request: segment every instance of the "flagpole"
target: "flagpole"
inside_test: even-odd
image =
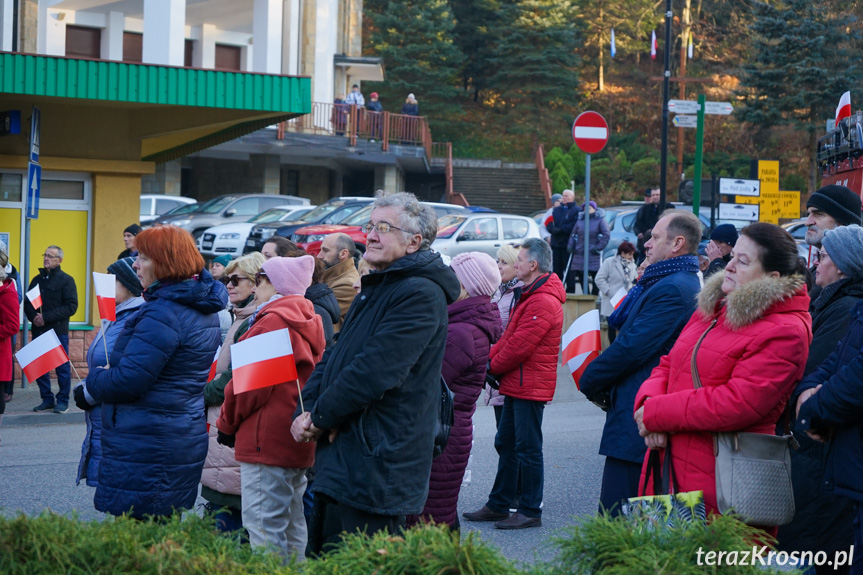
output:
[[[69,363],[71,367],[79,381],[79,383],[84,383],[78,372],[70,358]]]
[[[109,361],[108,354],[106,339],[106,334],[104,333],[103,332],[102,337],[105,351],[106,355],[106,369],[110,369],[110,365]]]
[[[300,384],[299,379],[296,379],[296,383],[298,390],[298,399],[301,409],[301,414],[305,413],[302,397],[302,391],[300,387]]]

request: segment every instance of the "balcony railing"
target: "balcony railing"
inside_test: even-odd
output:
[[[431,134],[425,117],[396,114],[385,112],[373,112],[355,105],[313,102],[311,113],[280,123],[277,132],[277,139],[283,139],[285,132],[291,132],[349,138],[351,145],[356,145],[357,140],[380,142],[384,151],[388,151],[391,145],[407,145],[423,147],[427,161],[431,162],[432,152]]]

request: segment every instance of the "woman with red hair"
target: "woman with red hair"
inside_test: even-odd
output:
[[[209,274],[190,234],[174,225],[146,229],[135,238],[139,254],[133,266],[144,290],[145,303],[133,317],[129,318],[110,355],[108,369],[97,369],[89,373],[85,384],[75,389],[75,403],[84,410],[101,403],[103,456],[99,466],[99,483],[95,495],[95,509],[115,515],[127,513],[134,517],[170,515],[175,509],[190,508],[194,505],[208,446],[203,394],[210,366],[221,339],[217,313],[227,305],[227,294],[224,286]]]

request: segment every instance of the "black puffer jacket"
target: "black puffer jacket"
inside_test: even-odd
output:
[[[59,265],[51,270],[39,267],[39,274],[33,278],[28,287],[28,291],[39,285],[42,302],[42,311],[44,326],[38,327],[34,325],[32,329],[34,338],[53,329],[57,335],[68,335],[69,318],[76,313],[78,306],[78,301],[76,285],[74,279],[63,271]],[[27,298],[24,298],[24,310],[28,320],[32,322],[38,312]]]
[[[305,298],[312,302],[314,307],[315,313],[321,317],[322,321],[326,345],[327,348],[331,347],[334,342],[334,325],[337,324],[340,318],[340,308],[336,297],[332,289],[325,283],[312,284],[305,292]]]
[[[332,444],[325,433],[319,440],[316,455],[318,471],[314,490],[352,508],[383,515],[407,515],[421,512],[427,496],[433,449],[441,367],[446,342],[448,318],[447,305],[458,298],[460,286],[455,275],[435,252],[423,251],[401,257],[385,271],[374,272],[362,278],[362,289],[349,310],[336,345],[327,350],[303,389],[303,400],[315,426],[325,430],[338,429],[339,433]]]

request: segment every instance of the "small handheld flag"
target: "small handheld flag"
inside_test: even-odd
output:
[[[209,372],[208,377],[208,381],[212,381],[215,377],[217,368],[218,357],[219,358],[221,350],[221,344],[217,349],[214,356]]]
[[[231,360],[233,372],[233,385],[235,394],[263,388],[295,380],[298,377],[291,344],[289,330],[285,328],[280,330],[258,335],[237,343],[231,347]]]
[[[851,116],[851,100],[850,91],[846,91],[841,97],[838,105],[836,111],[835,126],[838,126],[841,120]]]
[[[15,355],[22,369],[28,380],[32,381],[69,361],[68,357],[55,332],[51,329],[35,339],[19,351]]]
[[[615,310],[620,306],[627,295],[628,291],[622,287],[621,287],[615,295],[611,298],[610,302]]]
[[[116,276],[113,274],[106,274],[93,272],[94,286],[99,310],[100,318],[106,321],[116,321]]]
[[[40,288],[37,283],[33,288],[26,293],[27,298],[31,303],[34,309],[40,309],[42,306],[42,301]]]
[[[658,45],[656,36],[655,31],[652,31],[650,52],[651,58],[655,60],[657,53]]]
[[[582,315],[574,322],[563,336],[562,341],[562,361],[568,366],[576,385],[580,389],[579,384],[580,378],[591,361],[598,356],[601,350],[601,339],[599,311],[594,309]]]

